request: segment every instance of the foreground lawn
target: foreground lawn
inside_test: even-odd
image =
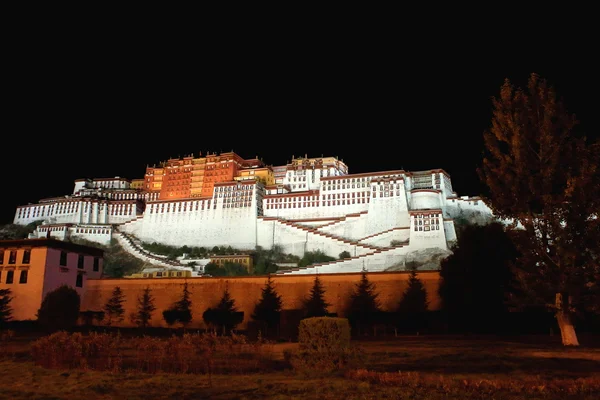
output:
[[[370,340],[354,341],[354,345],[362,347],[369,356],[364,369],[349,371],[337,376],[320,377],[318,370],[298,374],[281,362],[277,369],[242,375],[214,375],[210,378],[206,375],[178,374],[146,374],[131,370],[112,372],[73,370],[49,370],[34,365],[27,352],[28,341],[17,338],[9,344],[13,349],[6,360],[0,361],[0,399],[236,399],[500,399],[600,399],[600,346],[589,345],[578,348],[563,348],[558,339],[545,337],[516,338],[511,340],[504,338],[442,337],[415,336]],[[296,344],[283,343],[272,346],[275,357],[283,360],[283,349],[294,349]]]

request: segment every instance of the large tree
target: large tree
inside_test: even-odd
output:
[[[555,90],[536,74],[531,74],[526,89],[516,87],[507,79],[501,87],[499,97],[493,98],[493,115],[490,128],[484,132],[485,149],[479,175],[489,190],[488,203],[497,217],[512,221],[517,232],[516,244],[520,254],[517,272],[522,291],[533,302],[551,307],[555,310],[564,345],[579,345],[572,319],[572,311],[600,303],[588,300],[592,292],[597,291],[600,269],[598,260],[600,193],[599,146],[597,141],[591,144],[576,130],[577,120],[557,97]]]
[[[503,224],[499,222],[495,222],[485,225],[466,225],[462,228],[457,241],[452,250],[452,254],[440,262],[440,275],[441,279],[438,291],[441,301],[441,309],[447,315],[452,326],[461,330],[478,331],[485,328],[486,323],[495,330],[501,318],[508,310],[507,293],[512,290],[513,278],[511,271],[511,266],[517,256],[515,247]]]

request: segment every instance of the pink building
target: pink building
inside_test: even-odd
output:
[[[49,238],[39,238],[35,239],[7,240],[0,241],[0,289],[10,289],[12,300],[10,304],[12,311],[12,320],[34,320],[45,295],[64,284],[73,287],[83,298],[87,279],[101,277],[103,269],[103,250],[98,248],[86,246]]]

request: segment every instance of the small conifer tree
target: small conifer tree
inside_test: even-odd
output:
[[[380,312],[380,304],[378,299],[378,295],[375,291],[376,287],[368,278],[364,269],[363,269],[360,281],[356,285],[355,289],[351,295],[350,302],[347,312],[348,318],[351,324],[356,328],[360,334],[361,328],[371,323],[373,320],[374,315]]]
[[[188,289],[188,285],[187,280],[183,286],[183,291],[182,296],[180,300],[173,304],[173,306],[163,312],[163,317],[168,325],[172,325],[177,322],[181,323],[184,328],[191,322],[192,318],[192,308],[191,310],[192,303],[190,299],[190,293]]]
[[[325,291],[323,287],[322,283],[318,275],[316,275],[314,281],[313,286],[310,292],[310,297],[306,300],[304,304],[305,314],[305,318],[327,316],[328,312],[327,308],[331,305],[325,301],[324,296]]]
[[[144,328],[148,326],[151,319],[153,313],[156,309],[154,302],[154,298],[151,293],[151,289],[147,286],[139,297],[138,295],[137,303],[138,307],[136,312],[134,316],[134,321],[139,327]]]
[[[408,286],[404,292],[398,307],[398,311],[402,313],[421,313],[427,311],[428,307],[427,292],[421,280],[417,276],[416,271],[417,271],[416,267],[411,267],[410,272]]]
[[[275,289],[270,275],[269,275],[265,286],[262,290],[262,295],[255,307],[254,311],[252,315],[252,319],[260,323],[266,332],[276,326],[279,322],[279,318],[282,305],[282,299]]]
[[[215,326],[222,330],[222,334],[227,334],[243,321],[243,312],[239,312],[235,304],[235,300],[231,297],[227,287],[220,301],[216,307],[207,309],[204,313],[203,316],[204,321],[209,325]]]
[[[124,311],[123,304],[125,300],[124,294],[119,286],[116,286],[113,290],[111,297],[109,298],[104,307],[105,314],[107,317],[107,325],[110,326],[114,322],[119,322],[123,321],[124,317]]]

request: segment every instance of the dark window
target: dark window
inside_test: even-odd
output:
[[[66,266],[67,264],[67,252],[65,251],[61,251],[59,264],[62,266]]]
[[[24,264],[28,264],[30,263],[31,251],[30,249],[25,249],[23,253],[22,263]]]
[[[83,285],[83,275],[81,274],[77,274],[76,283],[76,287],[82,287]]]
[[[0,265],[2,265],[4,260],[4,250],[0,250]]]
[[[19,283],[22,284],[27,283],[28,271],[26,270],[22,270],[20,274]]]
[[[79,269],[83,269],[84,267],[84,256],[80,254],[79,256],[78,254],[78,267]]]
[[[9,259],[8,263],[11,264],[15,264],[16,262],[17,255],[17,251],[15,250],[11,250],[9,255]]]
[[[14,275],[14,271],[10,270],[7,272],[6,284],[11,284],[13,283]]]
[[[99,259],[98,257],[94,257],[93,267],[93,271],[97,272],[98,270],[99,272]]]

